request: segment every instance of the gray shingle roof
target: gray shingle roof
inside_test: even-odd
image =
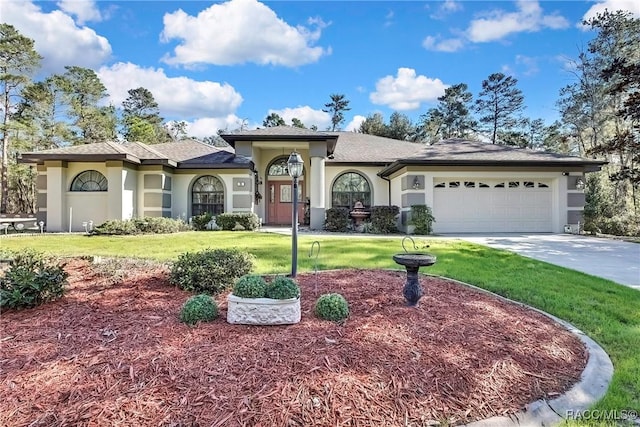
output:
[[[439,163],[451,163],[514,162],[570,163],[581,164],[587,163],[602,164],[602,162],[579,157],[520,148],[458,139],[452,139],[444,140],[432,145],[392,139],[350,132],[336,132],[339,136],[338,143],[335,149],[333,163],[355,163],[366,162],[391,163],[397,161],[405,161],[412,163],[434,164]]]
[[[196,140],[183,140],[162,144],[152,145],[151,147],[163,155],[177,162],[182,162],[209,154],[221,152],[228,153],[227,149],[213,146]]]
[[[380,172],[381,176],[386,176],[406,165],[454,166],[468,165],[473,166],[552,166],[559,167],[582,166],[590,170],[598,170],[606,162],[561,154],[519,148],[510,146],[498,145],[458,139],[451,139],[441,141],[430,146],[426,145],[414,154],[393,161],[390,165]]]
[[[123,154],[124,151],[117,146],[118,144],[111,142],[102,142],[104,143],[99,143],[79,145],[65,147],[34,152],[23,153],[23,155],[39,153],[46,154],[50,154],[54,155],[57,154],[63,155],[67,154],[82,155],[109,154]]]
[[[338,137],[338,142],[333,154],[334,158],[328,162],[337,163],[389,163],[396,160],[417,155],[425,150],[426,145],[419,143],[415,143],[360,133],[350,132],[330,132]]]
[[[421,160],[482,161],[551,161],[572,162],[581,163],[589,160],[580,157],[521,148],[459,139],[447,139],[439,142],[427,147],[421,152],[406,159]]]
[[[215,147],[195,140],[184,140],[175,142],[153,145],[148,145],[137,142],[133,142],[121,144],[113,142],[98,143],[72,146],[35,152],[22,153],[22,162],[42,162],[46,160],[66,160],[89,161],[122,160],[132,163],[141,164],[168,164],[172,166],[192,168],[197,167],[251,167],[251,162],[246,158],[234,155],[230,148]]]
[[[229,142],[229,140],[242,139],[249,139],[253,137],[286,137],[313,138],[329,136],[332,133],[327,133],[319,131],[315,131],[308,129],[289,126],[277,126],[273,127],[268,127],[251,130],[246,130],[224,134],[220,136]]]
[[[389,174],[405,165],[464,165],[495,166],[514,165],[575,166],[599,167],[606,162],[578,157],[458,139],[451,139],[428,145],[352,132],[319,132],[287,126],[280,126],[223,135],[228,141],[245,140],[273,141],[275,145],[279,139],[293,139],[301,141],[327,140],[329,144],[336,143],[332,158],[327,159],[327,163],[364,164],[388,165],[380,174]],[[154,164],[166,164],[180,168],[210,168],[253,167],[249,159],[235,155],[232,147],[216,147],[194,140],[184,140],[165,144],[149,145],[135,142],[122,144],[110,142],[73,146],[22,154],[23,162],[42,162],[46,160],[123,160],[131,163]]]

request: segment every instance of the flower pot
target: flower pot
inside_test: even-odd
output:
[[[262,325],[273,325],[294,324],[299,322],[301,318],[300,298],[294,298],[281,300],[266,298],[243,298],[230,294],[227,300],[228,304],[227,313],[227,322],[233,324]]]

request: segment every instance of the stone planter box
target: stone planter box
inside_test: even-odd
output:
[[[228,297],[227,318],[227,322],[233,324],[262,325],[273,325],[294,324],[300,322],[301,317],[300,298],[296,298],[281,300],[265,298],[243,298],[230,294]]]

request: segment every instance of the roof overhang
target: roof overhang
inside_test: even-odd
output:
[[[339,135],[329,135],[325,134],[311,135],[277,135],[233,134],[221,134],[220,137],[223,138],[235,151],[236,143],[237,141],[264,142],[275,144],[285,142],[291,144],[303,142],[303,143],[314,142],[318,141],[327,143],[327,157],[333,156]]]
[[[177,167],[179,169],[248,169],[254,172],[255,167],[253,162],[244,163],[240,164],[236,163],[224,163],[218,164],[204,163],[200,163],[194,162],[192,163],[179,163]]]
[[[595,160],[591,161],[587,160],[582,161],[522,160],[445,160],[401,159],[390,164],[379,172],[378,176],[383,177],[387,177],[407,166],[450,166],[495,167],[545,167],[561,169],[564,168],[580,168],[587,172],[595,172],[600,170],[602,166],[609,162]]]
[[[140,159],[133,155],[125,153],[115,154],[62,154],[58,153],[54,154],[38,153],[34,153],[22,154],[18,159],[18,163],[31,164],[37,164],[41,165],[48,161],[90,162],[122,161],[127,163],[139,165],[160,165],[176,167],[178,163],[169,159]]]

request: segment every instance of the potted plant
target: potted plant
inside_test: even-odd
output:
[[[228,297],[227,319],[228,323],[235,324],[262,325],[273,325],[294,324],[299,322],[301,318],[300,301],[300,289],[294,280],[281,276],[275,277],[270,283],[266,282],[262,276],[252,275],[247,275],[240,278],[235,284],[231,293]]]

